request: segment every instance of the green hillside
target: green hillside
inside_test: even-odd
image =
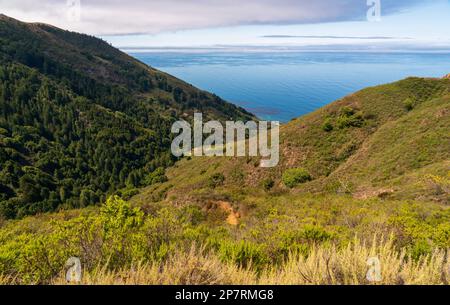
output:
[[[366,278],[368,257],[378,257],[382,262],[383,284],[450,284],[448,268],[450,242],[449,175],[449,80],[411,78],[391,84],[365,89],[287,124],[281,128],[281,164],[271,169],[260,168],[258,158],[220,158],[200,157],[184,158],[166,170],[158,169],[144,179],[149,186],[124,195],[129,201],[113,196],[100,206],[41,215],[12,221],[0,221],[0,283],[64,283],[64,265],[68,257],[75,256],[81,259],[84,274],[82,283],[89,284],[371,284]]]
[[[217,97],[193,87],[175,78],[151,68],[135,60],[99,39],[85,35],[64,31],[48,25],[23,23],[2,15],[0,22],[0,216],[11,218],[55,210],[60,207],[80,207],[104,201],[107,195],[126,187],[130,189],[144,185],[144,177],[158,168],[169,166],[174,161],[169,151],[171,140],[170,128],[173,121],[185,116],[191,117],[193,111],[201,111],[210,119],[247,119],[253,117],[244,110],[227,103]]]
[[[140,202],[163,198],[170,202],[196,201],[205,194],[213,197],[215,193],[235,194],[233,192],[252,194],[265,188],[266,195],[284,193],[301,193],[305,192],[350,195],[356,198],[412,199],[450,203],[448,189],[450,166],[450,79],[438,79],[409,78],[398,82],[366,89],[346,97],[312,113],[294,120],[281,127],[280,163],[277,167],[266,169],[258,167],[259,161],[255,158],[195,158],[181,161],[168,171],[169,181],[157,187],[153,186],[143,190],[135,199]],[[290,173],[297,169],[307,173],[310,178],[304,183],[292,184],[287,181]],[[216,173],[223,173],[223,184],[214,189],[210,188],[209,179]]]

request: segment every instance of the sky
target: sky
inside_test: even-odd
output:
[[[173,49],[213,49],[262,50],[295,49],[320,50],[324,49],[387,50],[416,50],[431,51],[450,50],[450,0],[259,0],[129,0],[125,1],[113,0],[0,0],[0,13],[25,21],[47,23],[66,29],[98,36],[118,47],[126,50]]]

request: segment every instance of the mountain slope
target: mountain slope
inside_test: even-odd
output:
[[[339,177],[354,185],[354,191],[364,196],[364,191],[368,191],[385,188],[395,197],[404,197],[412,199],[419,199],[423,196],[441,201],[450,202],[449,194],[437,193],[431,188],[427,187],[427,175],[433,174],[445,177],[450,170],[450,94],[443,97],[433,99],[416,106],[414,110],[394,121],[390,121],[380,127],[370,138],[365,141],[360,149],[330,176],[330,180]]]
[[[366,280],[368,257],[379,257],[389,268],[383,269],[383,284],[449,284],[447,255],[450,245],[449,166],[449,80],[411,78],[391,84],[365,89],[281,127],[281,162],[277,168],[261,169],[257,158],[220,158],[200,157],[184,158],[165,171],[158,169],[145,177],[149,184],[128,202],[114,195],[99,206],[26,217],[20,220],[0,220],[0,283],[64,283],[65,267],[68,257],[79,257],[83,267],[83,283],[194,284],[373,284]],[[116,121],[128,117],[92,103],[92,108],[81,111],[79,121],[87,135],[79,145],[93,149],[82,153],[76,147],[68,147],[69,152],[74,153],[75,169],[80,155],[96,160],[97,150],[107,154],[122,129],[118,128],[111,132],[108,123],[117,128]],[[32,141],[21,141],[31,130],[26,126],[25,132],[1,130],[7,149],[20,163],[21,152],[35,148]],[[296,186],[284,176],[288,169],[308,170],[312,179]],[[147,130],[124,119],[120,125],[145,138],[153,134]],[[40,141],[39,145],[63,143],[64,136],[73,133],[70,129],[55,130],[55,141]],[[123,141],[132,145],[139,153],[143,139],[124,136]],[[54,105],[72,105],[77,110],[81,102],[62,100]],[[99,142],[107,143],[107,148],[96,147],[96,138],[100,135]],[[121,162],[128,162],[128,155],[120,150]],[[127,198],[133,194],[122,191]],[[49,159],[59,161],[59,155]]]
[[[357,198],[383,197],[397,199],[430,200],[446,203],[450,202],[448,190],[450,164],[450,79],[409,78],[395,83],[365,89],[335,102],[317,111],[292,121],[281,128],[280,164],[276,168],[264,169],[259,167],[257,158],[195,158],[178,162],[175,167],[168,170],[169,182],[147,188],[132,200],[142,204],[161,200],[179,205],[188,202],[204,205],[208,202],[228,201],[240,209],[256,198],[268,202],[274,196],[288,197],[290,193],[309,193],[350,194]],[[297,184],[291,189],[286,186],[287,172],[294,168],[302,168],[310,174],[312,181]],[[221,185],[211,187],[211,179],[219,173],[224,174]]]
[[[253,116],[242,109],[227,103],[219,98],[145,65],[96,38],[85,35],[64,31],[48,25],[23,23],[1,15],[0,22],[0,215],[10,218],[54,210],[60,207],[80,207],[99,202],[120,188],[142,186],[145,177],[159,167],[167,167],[174,161],[169,151],[171,140],[170,126],[173,122],[183,117],[189,118],[194,111],[201,111],[209,119],[249,119]]]
[[[149,67],[97,38],[90,36],[62,30],[49,25],[24,23],[0,14],[0,57],[3,62],[17,62],[32,68],[38,69],[41,73],[67,85],[77,94],[89,98],[114,110],[121,111],[131,115],[144,115],[135,112],[136,110],[145,111],[154,111],[155,105],[148,105],[148,99],[159,99],[157,103],[163,105],[163,109],[181,113],[176,113],[178,117],[182,115],[181,111],[189,111],[198,110],[213,118],[248,118],[252,116],[243,109],[228,103],[213,95],[195,88],[169,75]],[[105,97],[113,91],[116,101],[108,101]],[[137,97],[136,101],[129,96]],[[145,122],[146,118],[139,118]]]

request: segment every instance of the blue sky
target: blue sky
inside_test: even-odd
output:
[[[450,50],[450,4],[448,0],[381,0],[381,20],[377,22],[369,22],[365,14],[369,8],[365,0],[209,0],[130,0],[126,1],[112,0],[45,0],[41,1],[21,0],[0,0],[0,12],[25,21],[49,23],[67,29],[91,34],[99,36],[117,46],[125,49],[148,48],[228,48],[247,49],[260,48],[349,49],[382,49],[405,50],[413,49],[428,50]],[[67,13],[73,13],[75,9],[77,18],[68,20]]]

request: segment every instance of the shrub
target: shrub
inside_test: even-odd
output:
[[[311,175],[305,169],[301,168],[295,168],[293,169],[289,169],[285,171],[282,177],[282,180],[285,185],[290,188],[293,188],[299,184],[312,180]]]
[[[264,251],[264,246],[252,243],[243,240],[238,243],[225,241],[220,244],[219,254],[223,262],[232,262],[242,268],[246,268],[251,266],[257,270],[260,270],[266,264],[268,259]]]
[[[413,110],[414,106],[414,101],[409,98],[407,98],[407,99],[403,101],[403,105],[407,111],[409,111]]]
[[[139,194],[139,190],[135,188],[130,188],[132,189],[126,188],[128,189],[121,190],[120,194],[123,199],[128,200],[132,198],[134,196],[138,194]]]
[[[272,178],[268,178],[264,179],[261,183],[261,185],[264,189],[264,190],[268,191],[273,188],[273,187],[275,183]]]
[[[333,127],[332,122],[330,118],[327,118],[324,122],[322,126],[322,129],[327,132],[329,132],[333,130]]]
[[[224,184],[225,178],[223,174],[221,173],[216,173],[211,176],[208,181],[208,186],[212,188],[215,188]]]
[[[359,114],[357,114],[350,116],[341,116],[338,118],[336,123],[338,128],[343,129],[343,128],[356,127],[361,127],[363,124],[363,120],[364,122],[362,115],[358,113]]]
[[[144,184],[147,186],[149,186],[158,183],[162,183],[168,181],[167,177],[165,176],[165,172],[164,168],[160,167],[161,168],[158,168],[147,176],[144,180]]]
[[[350,117],[351,116],[355,114],[355,110],[352,108],[348,106],[343,106],[345,107],[342,107],[340,111],[342,116]]]
[[[318,226],[306,225],[304,229],[303,228],[302,236],[307,242],[312,243],[322,243],[332,239],[333,236],[332,233],[327,232],[324,228]]]
[[[360,112],[357,112],[353,109],[349,107],[342,107],[340,115],[337,119],[336,123],[337,127],[341,129],[351,127],[360,127],[362,126],[364,122],[363,113],[359,111]]]
[[[113,196],[108,198],[106,202],[100,209],[100,217],[104,226],[105,231],[114,231],[109,229],[115,229],[119,228],[120,230],[137,226],[142,225],[144,213],[138,208],[133,208],[130,203],[127,202],[117,196]],[[113,236],[114,234],[118,232],[114,232]]]
[[[428,242],[424,240],[417,240],[412,246],[410,250],[410,252],[411,258],[417,261],[421,258],[431,254],[432,250],[432,248]]]

